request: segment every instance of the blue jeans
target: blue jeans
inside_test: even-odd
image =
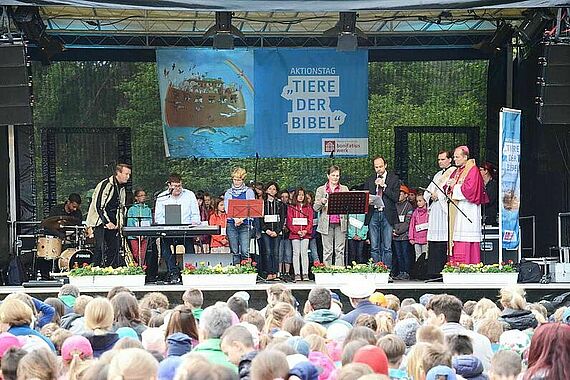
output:
[[[192,238],[161,238],[161,253],[167,265],[168,272],[170,276],[179,275],[180,269],[176,264],[176,258],[172,251],[171,246],[175,249],[176,245],[184,245],[185,249],[185,254],[195,254],[193,240]]]
[[[315,261],[319,261],[318,250],[316,238],[311,238],[309,242],[309,255],[310,265],[312,265]]]
[[[275,237],[271,237],[264,233],[262,236],[267,266],[266,268],[267,274],[277,274],[279,271],[279,248],[281,240],[280,236]]]
[[[411,268],[411,260],[409,250],[410,245],[408,240],[401,241],[394,241],[394,245],[396,257],[398,263],[399,273],[406,272],[404,273],[410,274]]]
[[[230,247],[230,250],[232,254],[232,261],[234,265],[239,264],[241,261],[249,258],[250,231],[250,227],[248,223],[243,223],[237,227],[236,227],[234,223],[227,222],[226,232]]]
[[[291,241],[288,237],[288,233],[285,238],[285,236],[281,237],[281,242],[279,246],[279,259],[280,263],[286,263],[291,264],[293,260],[292,246]]]
[[[374,209],[369,225],[369,234],[371,246],[371,256],[375,263],[381,261],[389,268],[392,268],[392,250],[391,248],[393,227],[386,218],[385,213]]]

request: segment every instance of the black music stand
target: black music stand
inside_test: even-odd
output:
[[[328,196],[327,214],[332,215],[365,214],[368,212],[369,202],[369,191],[350,191],[348,192],[344,192],[330,193]],[[345,261],[344,265],[346,266],[346,257],[347,259],[346,250],[349,248],[345,241]],[[335,244],[333,235],[333,249],[334,251]],[[336,261],[334,265],[339,265]],[[336,256],[333,252],[333,258]]]

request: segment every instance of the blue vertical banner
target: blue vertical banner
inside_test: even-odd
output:
[[[157,62],[164,137],[167,156],[216,158],[220,157],[252,157],[258,154],[262,157],[325,157],[330,156],[361,157],[368,155],[368,50],[358,50],[354,52],[339,52],[334,49],[250,49],[218,50],[194,48],[184,49],[157,49]]]
[[[521,202],[520,195],[520,167],[521,145],[520,131],[521,125],[521,111],[504,108],[500,111],[499,125],[500,133],[500,147],[501,157],[499,171],[499,203],[502,238],[502,249],[517,249],[520,243],[519,228],[519,211]]]
[[[256,78],[255,114],[256,122],[256,141],[261,156],[286,157],[326,157],[332,154],[338,156],[366,156],[368,152],[368,50],[359,50],[352,52],[339,52],[334,49],[260,49],[255,52],[254,67]]]

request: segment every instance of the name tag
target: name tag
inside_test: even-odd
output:
[[[265,215],[264,217],[264,221],[267,223],[275,223],[279,221],[279,215],[277,214],[271,214],[269,215]]]
[[[399,222],[402,223],[405,221],[405,215],[399,215]]]
[[[353,226],[357,229],[361,229],[364,225],[364,222],[359,220],[358,219],[354,217],[350,217],[349,220],[349,224]]]
[[[308,225],[308,221],[307,218],[292,218],[292,224],[298,226],[304,226]]]
[[[140,225],[140,226],[144,226],[147,227],[151,225],[151,224],[150,220],[141,220]]]
[[[415,226],[415,228],[417,232],[427,230],[428,228],[428,223],[422,223],[424,224],[419,224]]]
[[[226,235],[226,229],[225,227],[221,227],[220,231],[220,235]]]
[[[313,220],[313,225],[317,225],[318,223],[318,219],[316,218],[314,219]]]

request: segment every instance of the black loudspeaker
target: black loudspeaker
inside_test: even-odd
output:
[[[543,57],[539,58],[539,64],[542,64],[542,76],[538,78],[539,92],[539,98],[537,99],[538,109],[537,116],[539,121],[543,124],[570,124],[570,44],[552,43],[549,42],[545,44]]]
[[[25,46],[21,44],[4,44],[0,43],[0,125],[19,125],[32,124],[31,78],[27,62]]]

